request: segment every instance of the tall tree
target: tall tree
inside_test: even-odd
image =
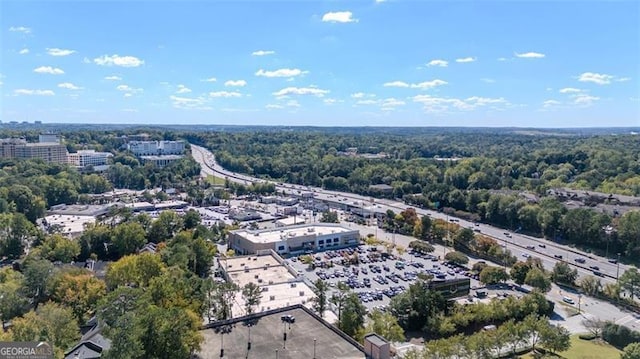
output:
[[[632,300],[636,297],[640,296],[640,273],[636,267],[632,267],[628,269],[620,276],[619,281],[620,287],[626,291],[629,295]]]
[[[394,342],[401,342],[405,341],[404,331],[398,323],[397,319],[391,313],[378,310],[374,310],[369,313],[369,319],[362,334],[371,333],[375,333],[385,338],[386,340]]]
[[[248,315],[254,312],[255,308],[259,306],[262,296],[262,289],[256,283],[250,282],[245,285],[242,289],[242,296],[245,303],[245,313]]]
[[[357,294],[353,292],[349,292],[345,298],[343,310],[341,317],[338,323],[338,327],[347,335],[354,337],[361,328],[363,327],[366,313],[366,309],[360,300]]]
[[[319,279],[314,282],[315,287],[314,292],[316,296],[313,300],[313,308],[322,318],[324,315],[324,313],[327,309],[328,300],[328,296],[327,291],[328,293],[329,288],[326,282],[320,279]]]

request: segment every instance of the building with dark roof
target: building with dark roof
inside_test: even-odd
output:
[[[204,337],[204,341],[199,352],[194,357],[199,359],[240,358],[263,358],[296,359],[304,358],[343,359],[364,359],[368,357],[363,346],[324,320],[307,308],[301,305],[296,305],[206,325],[201,332]],[[292,316],[295,320],[288,322],[282,319],[286,316]]]
[[[94,326],[82,336],[78,344],[66,352],[64,358],[67,359],[96,359],[101,358],[102,352],[110,349],[111,341],[102,335],[102,327],[95,322]]]

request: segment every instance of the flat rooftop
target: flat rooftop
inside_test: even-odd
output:
[[[95,217],[91,216],[62,215],[49,215],[44,218],[48,225],[60,225],[62,228],[62,233],[67,235],[72,234],[78,234],[83,232],[86,224],[91,224],[95,223]]]
[[[328,224],[314,223],[316,224],[311,224],[291,226],[274,229],[252,230],[242,230],[232,231],[235,233],[254,243],[272,243],[279,242],[287,238],[293,238],[301,236],[319,236],[329,234],[342,234],[359,231],[335,224]]]
[[[299,307],[293,308],[289,307],[278,310],[210,325],[200,331],[204,338],[200,353],[195,354],[198,359],[220,359],[221,344],[224,349],[224,358],[275,358],[277,349],[279,359],[309,359],[314,357],[314,347],[316,352],[316,358],[329,359],[364,359],[365,355],[362,347],[357,343],[338,333],[337,329],[332,330],[326,323],[306,310]],[[294,315],[295,323],[285,326],[281,320],[282,315]],[[251,348],[248,353],[249,329],[250,327]],[[286,329],[287,339],[285,344],[283,334]],[[249,328],[248,323],[252,324]]]
[[[60,205],[52,206],[48,213],[51,214],[69,215],[84,216],[98,216],[109,212],[110,205],[70,205],[62,204]]]

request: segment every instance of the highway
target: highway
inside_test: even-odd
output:
[[[511,232],[507,230],[480,223],[473,223],[435,211],[417,208],[397,201],[384,199],[376,199],[351,193],[331,191],[320,188],[275,182],[236,173],[226,170],[217,163],[213,154],[205,148],[191,144],[192,154],[195,160],[201,164],[203,176],[214,175],[227,178],[231,181],[247,185],[257,182],[271,182],[275,184],[278,191],[290,194],[298,194],[302,192],[313,192],[315,199],[346,205],[358,207],[375,207],[377,211],[391,210],[397,213],[408,208],[414,208],[419,215],[425,215],[450,222],[454,222],[462,227],[469,227],[497,240],[521,260],[525,260],[528,256],[540,258],[547,269],[551,270],[557,261],[564,261],[578,270],[579,276],[592,275],[596,272],[601,273],[602,283],[613,282],[630,266],[619,264],[611,263],[605,258],[585,253],[570,247],[558,244],[548,240]],[[579,263],[575,259],[584,260],[583,264]]]

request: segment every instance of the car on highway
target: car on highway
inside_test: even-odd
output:
[[[546,245],[544,244],[538,244],[538,246],[542,248],[546,248]]]
[[[563,259],[563,256],[558,254],[556,254],[555,253],[554,258],[559,259]]]
[[[589,266],[589,268],[595,271],[597,271],[601,269],[597,266],[593,265],[594,266]]]
[[[608,262],[613,264],[617,264],[618,262],[618,260],[616,259],[608,259]]]
[[[530,250],[535,250],[535,246],[531,245],[527,245],[526,248]]]
[[[575,262],[580,263],[584,263],[587,261],[583,258],[579,257],[577,258],[575,258]]]

